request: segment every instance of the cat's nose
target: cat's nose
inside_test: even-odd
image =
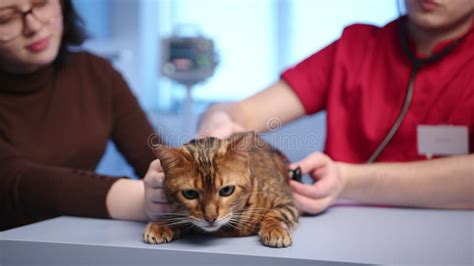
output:
[[[217,216],[204,216],[204,219],[211,224],[215,222],[217,218]]]

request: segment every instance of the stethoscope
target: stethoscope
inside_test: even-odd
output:
[[[404,102],[401,110],[396,121],[395,122],[392,127],[383,140],[367,161],[367,163],[371,163],[375,161],[383,151],[396,133],[404,119],[410,105],[414,88],[415,79],[417,74],[421,67],[432,63],[442,58],[452,51],[456,47],[460,44],[460,39],[455,41],[443,49],[439,52],[434,54],[427,58],[417,58],[415,54],[409,49],[408,38],[408,34],[402,18],[400,17],[398,21],[399,33],[400,34],[401,46],[404,52],[409,59],[412,65],[412,69],[410,74]]]

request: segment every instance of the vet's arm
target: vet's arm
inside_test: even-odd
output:
[[[370,204],[383,204],[401,206],[456,209],[474,209],[474,154],[463,156],[456,156],[425,161],[400,163],[385,163],[363,164],[359,165],[338,163],[340,172],[345,184],[340,197],[351,199]]]
[[[239,102],[227,104],[219,104],[211,106],[204,114],[199,124],[198,136],[211,136],[226,137],[234,132],[243,131],[250,131],[254,130],[260,132],[268,130],[268,123],[279,123],[283,124],[303,116],[305,112],[302,104],[291,88],[284,81],[280,80],[261,92]]]

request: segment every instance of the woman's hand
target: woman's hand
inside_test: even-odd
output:
[[[244,127],[234,122],[229,115],[224,110],[220,110],[206,116],[205,120],[201,126],[197,135],[197,138],[209,137],[210,136],[222,139],[224,139],[228,137],[234,133],[241,132],[245,131]]]
[[[302,174],[309,174],[315,182],[312,185],[299,183],[290,179],[290,184],[292,188],[296,206],[305,213],[314,214],[320,213],[330,206],[339,196],[344,186],[344,182],[337,163],[332,160],[329,156],[319,152],[315,152],[298,162],[289,166],[292,168],[301,167]]]
[[[145,204],[144,202],[145,213],[150,220],[156,220],[161,216],[170,213],[172,209],[170,205],[167,201],[165,197],[163,189],[164,174],[159,160],[157,159],[152,161],[146,174],[144,178],[145,193]]]

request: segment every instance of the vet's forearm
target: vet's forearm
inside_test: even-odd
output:
[[[345,183],[341,198],[346,198],[369,204],[382,204],[400,206],[459,209],[474,209],[474,154],[465,156],[455,156],[447,158],[436,159],[428,161],[401,163],[380,163],[359,165],[339,163],[341,174]]]
[[[217,104],[210,107],[204,114],[200,121],[199,129],[206,127],[206,123],[213,117],[216,113],[223,112],[228,115],[229,119],[233,122],[241,126],[246,130],[254,130],[259,132],[263,132],[269,130],[269,122],[279,123],[282,125],[298,118],[304,116],[305,112],[302,104],[299,99],[286,82],[280,80],[270,86],[266,89],[248,98],[238,102],[226,104]]]

